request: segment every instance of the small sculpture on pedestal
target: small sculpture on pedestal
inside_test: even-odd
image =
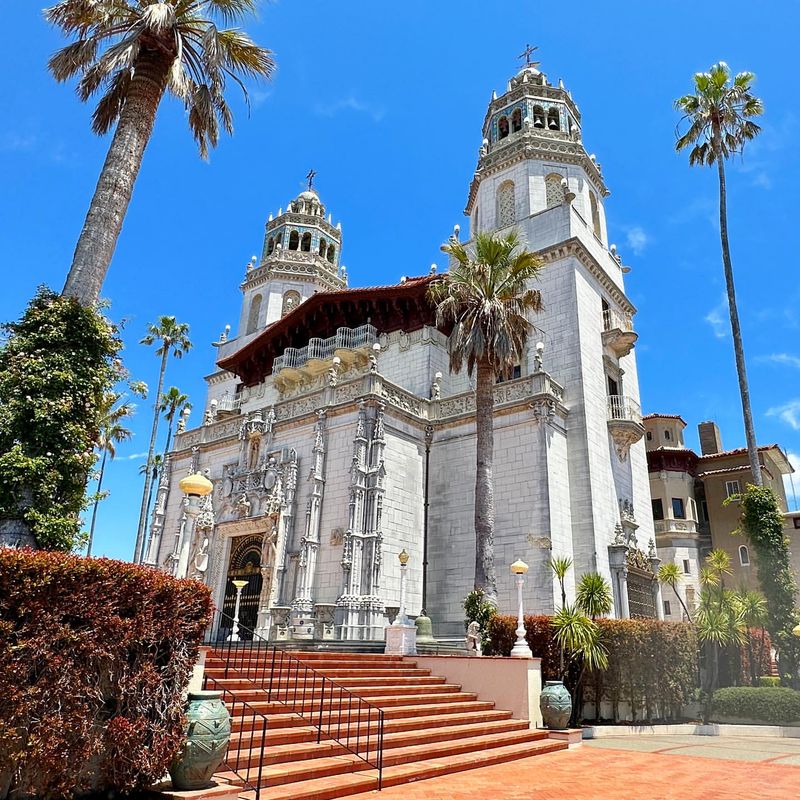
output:
[[[481,630],[478,621],[473,621],[469,623],[465,641],[468,656],[482,656]]]

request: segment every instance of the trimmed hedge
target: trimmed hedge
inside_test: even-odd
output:
[[[800,724],[800,692],[789,688],[775,687],[726,687],[714,692],[712,704],[714,719],[721,717],[745,719],[774,724]]]
[[[601,629],[602,641],[610,653],[608,670],[595,673],[588,672],[584,677],[584,699],[590,703],[599,698],[610,703],[614,721],[621,721],[620,706],[624,703],[630,708],[633,719],[675,719],[680,717],[682,706],[689,702],[698,683],[698,643],[692,625],[651,620],[599,618],[597,622]],[[542,680],[559,679],[559,651],[548,616],[530,616],[525,618],[526,639],[534,655],[542,659]],[[509,655],[516,637],[516,617],[497,615],[489,623],[491,645],[489,654]],[[568,688],[574,689],[577,673],[574,669],[566,680]]]
[[[780,678],[777,676],[763,676],[763,675],[759,677],[758,682],[760,687],[776,687],[780,686]]]
[[[183,740],[183,696],[212,610],[209,589],[195,581],[180,581],[149,568],[103,559],[87,559],[54,552],[0,550],[0,799],[11,792],[53,799],[87,791],[124,792],[150,785],[163,776]]]

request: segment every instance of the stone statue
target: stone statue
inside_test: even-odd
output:
[[[209,540],[206,536],[203,541],[194,558],[194,565],[196,572],[202,576],[206,571],[208,567],[209,556],[208,554]]]
[[[239,517],[242,518],[249,516],[251,505],[245,493],[242,493],[236,501],[236,509]]]
[[[478,621],[473,621],[468,624],[466,638],[465,638],[467,653],[470,656],[482,656],[481,631]]]

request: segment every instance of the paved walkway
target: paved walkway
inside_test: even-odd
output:
[[[381,793],[353,796],[352,800],[473,800],[798,800],[800,796],[800,740],[685,736],[640,736],[590,741],[576,749],[511,762],[386,789]]]

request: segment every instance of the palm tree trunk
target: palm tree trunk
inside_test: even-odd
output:
[[[163,344],[163,350],[157,390],[155,396],[153,421],[148,451],[145,474],[145,482],[143,492],[135,547],[133,559],[134,563],[141,563],[144,556],[144,548],[148,501],[150,494],[150,488],[152,481],[152,466],[160,415],[159,403],[163,387],[167,362],[169,355],[169,348]]]
[[[729,245],[727,221],[727,205],[726,182],[723,158],[717,157],[719,181],[720,207],[720,230],[723,260],[731,327],[743,415],[748,454],[754,485],[762,486],[762,478],[752,414],[741,330],[736,299],[733,273]]]
[[[116,244],[131,197],[146,146],[151,136],[157,110],[165,89],[170,63],[166,55],[144,48],[137,60],[127,96],[77,244],[63,294],[76,297],[83,305],[90,305],[96,302],[113,256]]]
[[[488,361],[482,359],[477,365],[476,399],[476,472],[474,521],[476,538],[475,588],[483,589],[489,601],[496,604],[497,600],[497,591],[494,558],[494,524],[495,520],[492,471],[493,461],[493,401],[494,371]]]
[[[91,554],[95,528],[98,506],[100,499],[100,495],[106,462],[107,455],[107,451],[104,447],[96,491],[96,498],[94,503],[88,540],[86,556],[88,558]]]
[[[689,623],[692,623],[692,618],[685,603],[677,589],[677,585],[670,584],[686,616]]]

